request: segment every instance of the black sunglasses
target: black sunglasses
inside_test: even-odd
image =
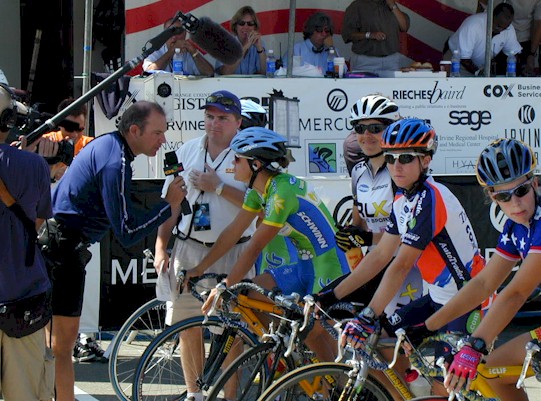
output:
[[[317,27],[316,26],[315,31],[319,33],[326,32],[324,33],[329,33],[331,32],[329,28],[327,27]]]
[[[70,120],[65,119],[58,123],[58,126],[60,126],[64,128],[67,132],[82,132],[84,131],[84,127],[80,127],[79,124]]]
[[[531,179],[514,188],[507,190],[497,191],[490,193],[494,200],[501,202],[509,202],[512,198],[513,194],[519,198],[523,197],[529,193],[532,186],[532,181]]]
[[[237,22],[237,25],[242,26],[248,25],[248,26],[252,27],[256,25],[257,24],[253,21],[244,21],[240,20],[242,21]]]
[[[384,158],[385,162],[392,165],[396,163],[397,158],[399,162],[401,164],[408,164],[414,161],[417,157],[421,156],[425,156],[425,154],[421,153],[413,152],[411,153],[399,153],[401,154],[393,153],[386,153],[384,154]]]
[[[364,134],[367,129],[369,133],[374,134],[378,134],[382,132],[387,128],[386,124],[377,123],[371,124],[366,125],[361,123],[357,123],[353,126],[356,133],[360,134]]]
[[[206,104],[215,103],[222,104],[220,105],[227,106],[234,106],[238,108],[238,106],[236,102],[232,99],[221,95],[211,95],[206,98]]]

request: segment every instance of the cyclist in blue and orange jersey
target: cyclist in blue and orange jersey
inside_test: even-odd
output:
[[[536,164],[535,154],[529,146],[515,139],[499,139],[485,148],[479,157],[476,167],[477,180],[485,188],[490,200],[498,205],[508,218],[498,241],[495,252],[485,268],[453,297],[446,305],[427,320],[424,328],[426,333],[440,328],[447,322],[467,312],[498,288],[511,273],[517,262],[522,262],[518,270],[512,279],[500,293],[476,330],[465,340],[465,344],[455,356],[445,383],[449,390],[457,391],[464,385],[468,386],[470,381],[475,377],[477,367],[483,355],[487,354],[491,344],[499,333],[505,328],[528,298],[541,282],[539,268],[541,262],[541,220],[541,208],[537,182],[534,176]],[[530,332],[520,335],[494,350],[486,359],[487,366],[498,366],[521,365],[525,357],[525,344],[532,339],[541,340],[541,327]],[[502,401],[515,401],[528,400],[525,390],[515,388],[517,377],[509,377],[500,379],[491,380],[490,384]],[[414,328],[418,332],[422,327]]]
[[[230,146],[235,152],[235,179],[247,183],[249,188],[245,196],[243,207],[235,219],[221,234],[207,256],[187,275],[192,276],[201,275],[235,243],[243,227],[251,222],[263,212],[264,216],[251,239],[247,248],[241,255],[225,280],[226,285],[230,286],[239,282],[254,263],[259,254],[272,239],[279,235],[288,237],[295,246],[298,259],[297,263],[268,269],[262,274],[254,278],[254,282],[268,289],[278,288],[285,294],[296,292],[302,296],[319,291],[325,285],[349,271],[344,253],[337,249],[334,234],[336,230],[332,216],[322,201],[306,181],[280,171],[288,165],[286,139],[273,131],[255,126],[237,133]],[[336,348],[330,340],[327,347],[323,346],[318,338],[317,351],[321,359],[332,360]],[[203,307],[204,312],[208,311],[217,291],[213,290]]]
[[[377,320],[414,265],[419,268],[427,294],[396,311],[389,319],[389,330],[420,323],[450,300],[466,282],[483,268],[484,261],[479,252],[476,238],[469,220],[459,201],[444,185],[435,182],[427,173],[430,163],[437,147],[437,136],[433,127],[420,119],[408,118],[396,122],[389,126],[382,137],[382,147],[385,159],[393,180],[399,189],[395,197],[389,223],[377,246],[366,256],[348,278],[338,285],[333,292],[339,300],[368,281],[383,269],[396,253],[396,256],[388,266],[380,284],[368,306],[362,310],[358,317],[348,324],[344,330],[343,339],[355,346],[360,346],[374,329]],[[453,331],[470,332],[474,331],[467,325],[469,312],[449,323],[444,329]]]

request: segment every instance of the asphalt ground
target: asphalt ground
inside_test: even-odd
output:
[[[76,381],[76,399],[79,401],[116,401],[118,400],[109,381],[107,364],[98,362],[87,362],[83,363],[75,363]],[[505,331],[500,337],[498,342],[504,342],[520,333],[527,331],[540,325],[540,318],[528,318],[526,319],[516,319]],[[532,377],[526,380],[526,386],[530,401],[541,401],[541,383]],[[108,341],[103,341],[104,348],[108,345]]]

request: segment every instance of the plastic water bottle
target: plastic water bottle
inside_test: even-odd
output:
[[[269,49],[267,55],[266,70],[266,74],[267,78],[274,78],[276,69],[276,59],[274,55],[274,51],[271,49]]]
[[[461,59],[459,50],[458,49],[453,51],[451,62],[451,71],[450,76],[453,77],[460,77],[460,69]]]
[[[509,77],[516,77],[516,58],[515,54],[512,52],[508,55],[507,59],[507,63],[506,76]]]
[[[175,48],[175,52],[173,58],[172,66],[173,70],[173,73],[179,75],[183,75],[183,61],[182,56],[180,52],[180,48]]]
[[[417,370],[410,369],[406,369],[406,374],[405,379],[412,393],[416,397],[421,397],[431,395],[431,386],[427,379],[422,376]]]
[[[335,65],[334,60],[336,55],[335,54],[335,49],[331,47],[328,52],[327,61],[327,68],[326,75],[329,77],[334,77],[335,75]]]

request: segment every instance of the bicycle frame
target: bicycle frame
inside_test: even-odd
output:
[[[520,376],[522,370],[522,366],[504,366],[488,367],[484,364],[479,364],[477,371],[477,376],[472,382],[470,389],[472,391],[479,391],[484,398],[497,398],[496,394],[490,385],[488,380],[506,377],[516,377]],[[528,367],[527,373],[527,377],[533,376],[534,374],[532,367]]]

